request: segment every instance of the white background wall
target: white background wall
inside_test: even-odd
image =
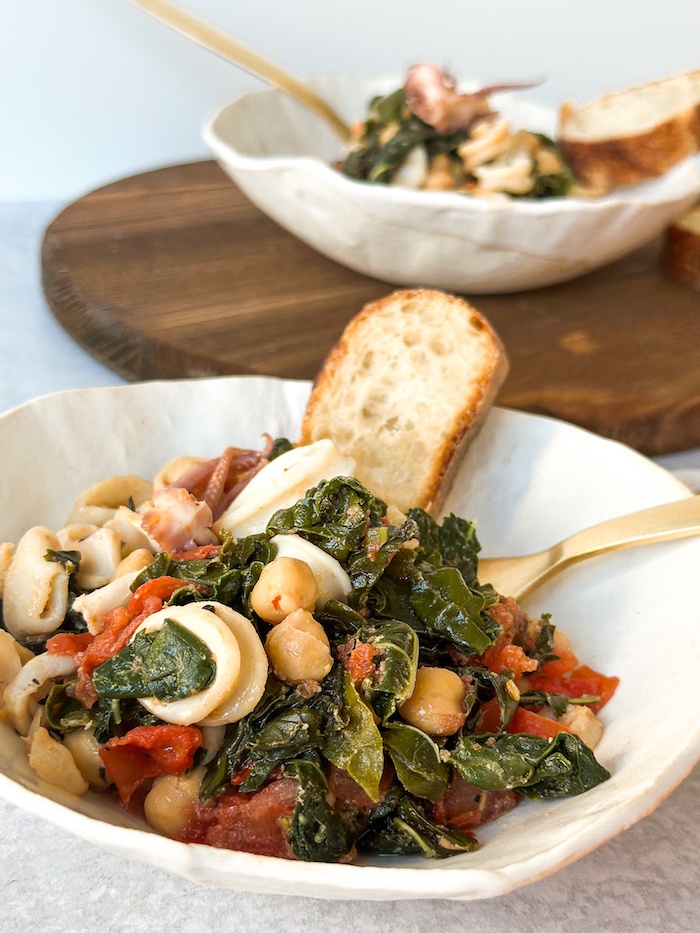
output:
[[[207,156],[199,131],[204,119],[220,104],[257,81],[161,26],[124,0],[0,0],[0,200],[73,198],[107,181],[151,167]],[[400,73],[413,61],[425,59],[449,66],[458,76],[491,82],[545,75],[548,83],[531,93],[533,98],[554,106],[567,97],[582,101],[606,90],[700,66],[700,0],[409,0],[181,0],[188,9],[217,24],[298,74],[343,73]]]

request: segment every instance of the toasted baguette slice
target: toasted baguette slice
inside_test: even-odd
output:
[[[700,290],[700,204],[678,218],[666,231],[663,239],[660,257],[661,268],[666,276],[684,285]]]
[[[404,510],[417,505],[437,514],[467,444],[490,407],[507,372],[507,357],[499,338],[482,315],[462,299],[432,290],[405,290],[368,305],[349,323],[336,346],[331,350],[314,386],[303,421],[301,443],[309,443],[325,437],[332,439],[341,452],[357,460],[356,477],[381,499]]]
[[[700,145],[700,71],[693,71],[602,96],[579,108],[568,102],[562,105],[559,116],[558,144],[580,182],[589,187],[604,190],[623,185],[635,184],[661,175],[683,159],[697,152]]]

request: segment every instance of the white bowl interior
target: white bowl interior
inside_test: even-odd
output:
[[[0,722],[0,792],[9,800],[111,851],[156,864],[208,885],[330,898],[476,898],[501,894],[549,873],[588,852],[654,808],[688,772],[700,754],[700,725],[688,697],[687,673],[700,663],[700,611],[694,598],[700,539],[636,549],[587,562],[547,584],[524,604],[532,612],[552,611],[555,622],[570,636],[583,661],[622,679],[618,693],[603,713],[607,731],[597,756],[612,772],[611,780],[582,796],[554,802],[525,802],[508,816],[479,831],[482,849],[441,862],[387,859],[359,866],[299,863],[178,843],[154,834],[102,794],[72,799],[40,782],[28,766],[23,741]],[[59,528],[77,492],[98,479],[125,472],[151,476],[167,459],[183,452],[213,457],[229,444],[258,446],[263,431],[296,439],[310,384],[250,377],[148,384],[64,393],[35,401],[1,417],[0,540],[16,540],[27,527],[40,522]],[[555,420],[495,409],[471,447],[445,508],[476,520],[484,554],[521,553],[542,547],[573,531],[611,516],[688,495],[673,477],[629,449]]]

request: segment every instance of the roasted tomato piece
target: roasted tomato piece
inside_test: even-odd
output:
[[[162,603],[176,591],[186,585],[185,581],[167,576],[162,576],[147,581],[137,588],[130,600],[127,609],[130,617],[140,614],[147,608],[147,600],[152,597],[161,601],[158,609],[162,608]]]
[[[508,733],[513,734],[522,733],[551,738],[555,736],[560,732],[572,732],[568,728],[551,719],[521,707],[519,707],[505,730]],[[476,734],[501,732],[500,725],[500,712],[498,701],[494,698],[483,704],[478,717],[473,731]]]
[[[60,633],[51,637],[46,643],[46,648],[48,653],[54,655],[75,657],[86,649],[92,642],[95,636],[88,632],[83,633]]]
[[[580,666],[566,675],[548,677],[539,672],[531,676],[530,680],[534,689],[557,694],[561,694],[572,698],[591,695],[600,697],[599,702],[589,705],[593,713],[598,713],[613,696],[619,683],[619,678],[603,675],[586,666]]]
[[[379,786],[379,801],[373,801],[357,783],[343,770],[331,764],[327,777],[329,789],[339,804],[347,803],[359,809],[368,810],[378,805],[386,795],[393,782],[394,772],[390,765],[385,766]]]
[[[122,802],[127,803],[136,789],[146,780],[165,774],[181,774],[193,765],[195,751],[202,745],[202,733],[196,726],[167,725],[138,726],[121,737],[111,738],[100,750],[100,756],[119,793]]]
[[[563,732],[571,733],[570,729],[556,721],[521,707],[517,709],[506,730],[510,734],[522,733],[549,738],[554,738],[558,733]]]
[[[500,721],[501,715],[498,701],[495,697],[483,703],[472,732],[475,734],[492,733],[497,733],[501,731],[500,726]]]
[[[195,805],[195,813],[180,836],[181,841],[204,844],[227,849],[291,859],[295,856],[287,840],[285,823],[291,821],[298,793],[298,781],[283,778],[267,785],[262,789],[253,793],[226,792],[212,803]]]
[[[344,668],[351,676],[356,686],[366,677],[373,675],[376,669],[373,661],[376,651],[372,645],[355,639],[354,642],[346,643],[338,653]]]
[[[440,800],[435,804],[434,815],[436,822],[455,827],[463,831],[468,831],[484,823],[492,821],[517,806],[521,797],[514,791],[484,791],[468,783],[454,768],[449,788]]]
[[[620,682],[618,677],[604,675],[596,671],[585,665],[582,665],[571,673],[571,679],[575,682],[583,681],[584,682],[576,687],[580,690],[588,682],[592,682],[596,688],[591,693],[600,697],[599,702],[590,706],[591,710],[596,713],[612,698]],[[580,693],[578,694],[568,694],[572,696],[580,696],[585,694]]]
[[[516,681],[522,674],[534,671],[538,668],[538,661],[527,656],[521,646],[510,644],[499,649],[495,648],[488,649],[482,656],[481,660],[491,672],[499,673],[512,669]]]
[[[557,658],[551,661],[547,662],[539,669],[538,674],[547,677],[558,677],[571,671],[579,665],[578,658],[570,648],[555,648],[553,653],[557,654]]]

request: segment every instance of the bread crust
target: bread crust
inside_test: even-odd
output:
[[[659,260],[661,269],[665,276],[679,283],[700,291],[700,231],[700,208],[695,208],[692,213],[698,217],[698,227],[694,230],[683,224],[683,217],[669,227],[664,234]]]
[[[432,455],[430,466],[420,480],[415,502],[399,502],[387,495],[387,490],[372,489],[377,494],[400,507],[419,506],[434,514],[438,514],[460,462],[497,395],[508,371],[508,362],[506,352],[498,336],[484,316],[460,297],[428,289],[397,290],[384,298],[366,305],[347,326],[336,345],[330,351],[315,381],[302,424],[300,443],[307,444],[328,435],[327,402],[337,393],[341,368],[357,354],[369,321],[390,311],[397,303],[424,302],[427,308],[436,301],[449,304],[456,313],[468,315],[487,339],[480,356],[480,371],[473,390],[460,409],[455,411],[445,436],[438,440],[430,438]],[[339,447],[352,457],[353,451]],[[335,440],[331,427],[330,436]]]
[[[432,514],[438,515],[453,482],[456,473],[469,445],[476,435],[490,409],[495,402],[499,390],[507,375],[509,366],[504,348],[501,347],[501,352],[493,354],[490,371],[481,379],[479,396],[455,423],[455,428],[450,437],[438,447],[439,466],[426,487],[426,492],[421,507]]]
[[[647,133],[613,139],[585,142],[560,137],[559,146],[565,158],[579,181],[587,187],[606,190],[621,186],[636,184],[661,176],[680,161],[696,153],[700,145],[700,105],[691,112],[659,124]]]
[[[568,101],[560,107],[557,143],[579,182],[588,187],[605,190],[621,186],[636,184],[661,176],[671,168],[700,149],[700,89],[695,104],[688,105],[687,100],[665,119],[661,119],[652,127],[605,137],[598,137],[595,130],[596,119],[612,101],[618,106],[627,96],[637,107],[644,96],[674,81],[685,78],[693,86],[700,84],[700,72],[691,72],[686,75],[654,82],[619,92],[605,95],[578,109]],[[582,138],[581,122],[587,122],[591,125],[590,139]]]

